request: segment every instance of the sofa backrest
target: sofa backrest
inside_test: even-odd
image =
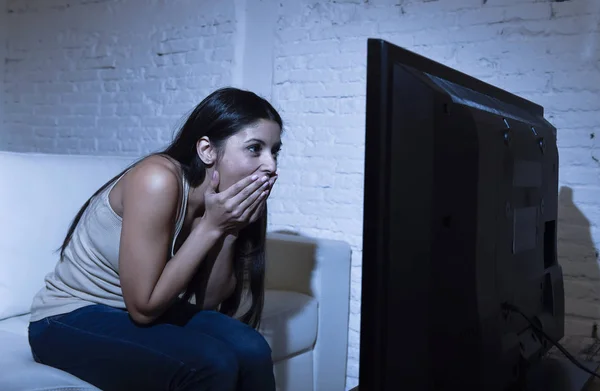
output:
[[[32,298],[42,286],[45,275],[52,271],[58,259],[58,254],[55,250],[61,245],[69,225],[84,202],[103,184],[136,160],[134,157],[65,155],[27,153],[0,152],[0,319],[28,313]]]

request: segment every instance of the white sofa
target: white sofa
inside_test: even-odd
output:
[[[98,187],[132,162],[133,158],[109,156],[90,156],[0,152],[0,391],[30,391],[52,390],[59,391],[98,390],[87,383],[64,372],[33,361],[27,338],[28,314],[32,298],[42,285],[44,276],[52,270],[57,260],[55,251],[61,243],[70,222],[81,205]],[[278,390],[297,391],[311,390],[328,391],[342,391],[345,386],[349,307],[351,250],[345,242],[302,237],[293,234],[269,232],[267,247],[266,302],[261,330],[272,348]]]

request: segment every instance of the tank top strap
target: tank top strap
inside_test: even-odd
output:
[[[123,173],[113,180],[113,182],[105,188],[103,192],[100,195],[103,201],[104,203],[105,201],[110,208],[109,196],[112,190],[117,184],[133,167],[128,167],[130,168],[126,169]]]

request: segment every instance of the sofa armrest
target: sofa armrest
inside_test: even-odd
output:
[[[294,291],[306,294],[316,298],[318,303],[318,334],[314,350],[315,370],[315,391],[338,390],[345,389],[349,321],[351,252],[350,245],[342,241],[306,237],[287,233],[270,232],[267,236],[266,251],[266,289]]]

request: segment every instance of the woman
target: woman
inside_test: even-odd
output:
[[[224,390],[275,390],[270,348],[257,330],[263,307],[264,287],[264,254],[266,223],[266,200],[276,179],[277,156],[281,146],[282,121],[278,113],[267,101],[248,91],[226,88],[213,92],[195,108],[170,146],[163,151],[143,158],[101,187],[83,206],[75,218],[60,249],[60,260],[33,301],[29,335],[29,341],[36,361],[68,372],[104,390]],[[251,307],[239,320],[233,318],[247,287],[251,294]]]

